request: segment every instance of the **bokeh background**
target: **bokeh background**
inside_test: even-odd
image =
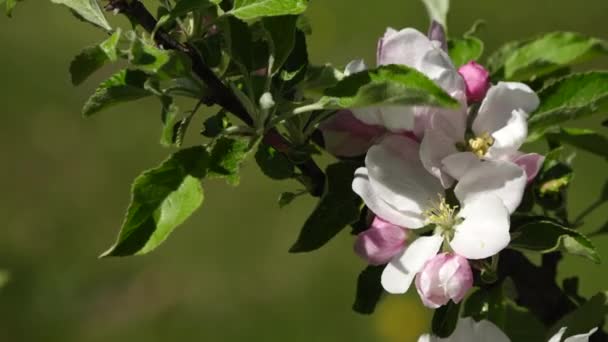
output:
[[[273,182],[263,177],[254,162],[245,163],[240,187],[232,188],[219,181],[207,181],[205,205],[156,252],[142,257],[101,260],[95,258],[114,241],[129,199],[129,185],[141,170],[157,165],[170,152],[159,145],[159,106],[154,98],[119,107],[87,120],[80,118],[80,106],[110,70],[105,70],[79,88],[72,87],[67,70],[71,59],[83,46],[103,40],[103,33],[73,19],[68,10],[44,0],[29,0],[19,5],[12,20],[0,15],[0,186],[2,190],[0,202],[0,268],[10,271],[10,282],[0,290],[0,341],[17,341],[132,341],[414,341],[428,326],[430,312],[422,307],[415,295],[387,297],[374,316],[360,316],[351,311],[356,277],[365,264],[352,254],[352,237],[345,231],[322,250],[302,256],[286,253],[314,202],[303,198],[283,210],[275,204],[280,192],[298,189],[296,182]],[[419,0],[313,0],[308,13],[314,33],[309,40],[311,59],[317,63],[331,62],[340,65],[361,56],[373,65],[376,41],[388,26],[427,28],[427,17]],[[489,52],[503,42],[555,30],[572,30],[608,39],[607,0],[521,0],[499,1],[459,0],[453,2],[449,21],[451,34],[464,33],[477,18],[488,22],[481,35]],[[571,213],[573,217],[598,197],[607,175],[606,161],[581,151],[574,160],[577,172],[572,188]],[[559,278],[580,274],[582,294],[589,296],[608,287],[607,268],[576,257],[568,257],[559,268]],[[587,218],[583,232],[595,231],[607,221],[606,204]],[[608,234],[592,238],[605,260],[608,256]],[[577,127],[594,127],[601,130],[598,118],[572,123]],[[608,58],[584,66],[608,69]],[[111,22],[127,27],[126,20],[116,17]],[[198,139],[193,133],[186,142],[193,145]]]

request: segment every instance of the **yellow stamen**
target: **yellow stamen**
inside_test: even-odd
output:
[[[447,230],[452,228],[457,223],[456,212],[459,206],[451,206],[446,202],[445,197],[439,195],[438,202],[431,202],[428,209],[423,212],[423,214],[427,219],[429,223],[439,226],[443,229]]]
[[[486,132],[477,137],[469,139],[468,143],[471,151],[480,158],[482,158],[493,144],[495,140],[489,135],[490,134]]]

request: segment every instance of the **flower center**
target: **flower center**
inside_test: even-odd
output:
[[[432,201],[429,206],[422,214],[426,217],[428,223],[437,225],[444,231],[451,230],[453,226],[459,223],[459,220],[456,216],[458,206],[452,206],[447,203],[445,197],[438,195],[438,201]]]
[[[493,144],[494,140],[489,133],[485,132],[479,136],[468,140],[469,147],[472,152],[480,158],[482,158]]]

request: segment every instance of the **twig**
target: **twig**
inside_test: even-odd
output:
[[[253,120],[247,111],[234,94],[215,74],[204,62],[202,57],[197,50],[187,43],[183,44],[177,41],[161,28],[156,28],[158,22],[139,0],[110,0],[105,9],[109,11],[117,11],[127,16],[133,22],[138,24],[149,33],[155,32],[154,39],[157,44],[165,49],[180,51],[188,56],[192,62],[192,70],[208,87],[210,91],[209,96],[204,96],[201,100],[207,107],[216,104],[233,114],[249,126],[254,125]],[[325,176],[323,172],[311,158],[305,162],[296,165],[300,170],[311,181],[310,193],[314,196],[320,196],[323,191]],[[285,154],[290,144],[276,129],[270,128],[265,135],[264,141]]]

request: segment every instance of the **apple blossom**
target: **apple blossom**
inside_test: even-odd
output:
[[[418,342],[504,342],[509,342],[511,341],[504,332],[503,332],[493,323],[487,320],[482,320],[477,322],[470,317],[458,319],[456,328],[452,334],[446,338],[440,338],[429,334],[425,334],[419,337]],[[562,342],[588,342],[590,336],[598,330],[597,326],[586,333],[574,335],[567,338]],[[560,342],[563,335],[567,328],[563,327],[554,335],[546,342]]]
[[[436,255],[445,238],[456,253],[468,259],[481,259],[494,255],[507,246],[510,240],[509,229],[509,208],[517,207],[521,199],[525,185],[524,172],[518,167],[508,162],[498,161],[488,161],[475,168],[470,174],[481,174],[490,176],[480,178],[479,184],[464,180],[456,186],[454,192],[462,207],[448,204],[443,195],[444,191],[440,182],[424,168],[419,159],[419,144],[412,139],[398,135],[391,135],[385,137],[368,151],[364,167],[356,170],[352,188],[363,200],[370,210],[391,223],[411,229],[417,229],[429,224],[436,224],[435,235],[419,237],[389,262],[382,275],[382,285],[389,293],[402,293],[406,292],[414,278],[428,260]]]
[[[426,169],[440,179],[444,187],[449,188],[453,183],[454,179],[459,180],[474,166],[480,164],[482,160],[499,160],[510,161],[520,155],[519,149],[527,137],[527,115],[539,106],[539,98],[526,84],[511,82],[500,82],[489,89],[472,123],[471,131],[473,135],[469,137],[467,131],[467,111],[446,113],[442,112],[435,113],[421,143],[420,154],[422,162]],[[526,169],[527,173],[534,174],[539,170]]]
[[[430,308],[437,308],[448,303],[451,299],[454,303],[459,303],[464,297],[473,284],[473,275],[467,259],[454,253],[442,253],[437,255],[427,262],[422,269],[417,275],[415,281],[417,290],[424,305]]]
[[[362,233],[358,234],[354,249],[357,255],[366,260],[369,264],[376,265],[381,265],[390,261],[393,257],[404,249],[407,237],[407,232],[405,228],[395,225],[376,216],[373,221],[370,227]]]
[[[490,86],[490,81],[489,72],[481,65],[471,60],[470,62],[462,66],[458,69],[458,73],[463,77],[465,84],[467,101],[469,104],[483,100]]]

